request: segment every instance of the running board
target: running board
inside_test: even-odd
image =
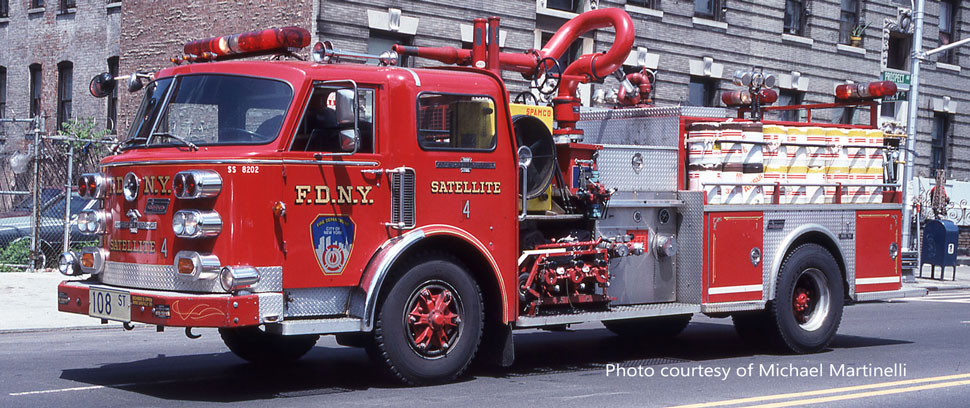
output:
[[[356,332],[362,331],[361,319],[357,318],[341,317],[335,318],[313,319],[288,320],[275,324],[265,324],[266,331],[270,333],[282,335],[330,334]]]
[[[700,313],[702,308],[698,304],[678,303],[659,303],[657,304],[650,304],[623,306],[617,306],[608,311],[594,311],[553,315],[533,316],[522,316],[517,319],[515,324],[516,328],[528,328],[568,324],[579,324],[579,323],[651,317]]]
[[[922,297],[927,295],[928,290],[924,288],[904,287],[898,290],[891,291],[855,293],[855,298],[856,302],[866,302],[884,300],[911,297]]]

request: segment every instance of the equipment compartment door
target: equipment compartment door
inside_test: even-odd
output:
[[[763,239],[763,214],[759,212],[720,213],[706,213],[705,222],[706,233],[704,262],[705,276],[704,302],[708,303],[741,301],[757,301],[763,299],[763,267],[762,263]]]
[[[897,290],[901,288],[901,259],[899,255],[901,238],[900,223],[900,211],[858,211],[856,215],[857,232],[856,237],[856,272],[855,277],[856,293],[880,291]]]

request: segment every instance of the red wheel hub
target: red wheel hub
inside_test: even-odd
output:
[[[800,322],[804,323],[807,319],[806,313],[810,307],[812,299],[809,291],[803,288],[799,288],[795,290],[793,301],[793,308],[796,317]]]
[[[408,316],[408,330],[414,346],[421,352],[428,355],[436,355],[443,354],[452,344],[457,335],[460,321],[459,310],[452,293],[449,289],[437,286],[422,289],[413,301]]]

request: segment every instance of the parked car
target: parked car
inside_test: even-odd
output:
[[[41,205],[38,223],[39,236],[40,240],[39,245],[45,258],[43,262],[45,266],[55,266],[58,256],[62,251],[64,234],[65,196],[64,191],[59,189],[43,189],[41,193]],[[0,215],[0,250],[6,249],[13,244],[23,245],[29,250],[29,242],[31,234],[31,222],[33,203],[33,196],[27,196],[12,207],[12,210]],[[97,200],[82,198],[76,193],[72,193],[70,204],[70,242],[81,242],[91,238],[81,234],[77,227],[77,214],[83,210],[93,208],[98,204]],[[0,263],[26,264],[28,260],[21,252],[11,253],[7,251],[6,259],[0,259]]]

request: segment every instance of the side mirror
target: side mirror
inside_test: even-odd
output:
[[[137,72],[133,72],[129,77],[127,86],[129,92],[135,92],[143,88],[144,84],[142,81],[143,77],[144,79],[144,75]]]
[[[94,76],[89,85],[89,90],[92,96],[99,98],[107,97],[116,87],[116,81],[112,75],[106,71],[102,73]]]
[[[351,89],[341,89],[336,91],[335,104],[335,110],[338,126],[343,127],[354,127],[356,124],[357,110],[355,90]]]
[[[343,152],[356,152],[358,148],[359,142],[359,137],[355,129],[345,129],[340,131],[339,135],[340,147]]]

